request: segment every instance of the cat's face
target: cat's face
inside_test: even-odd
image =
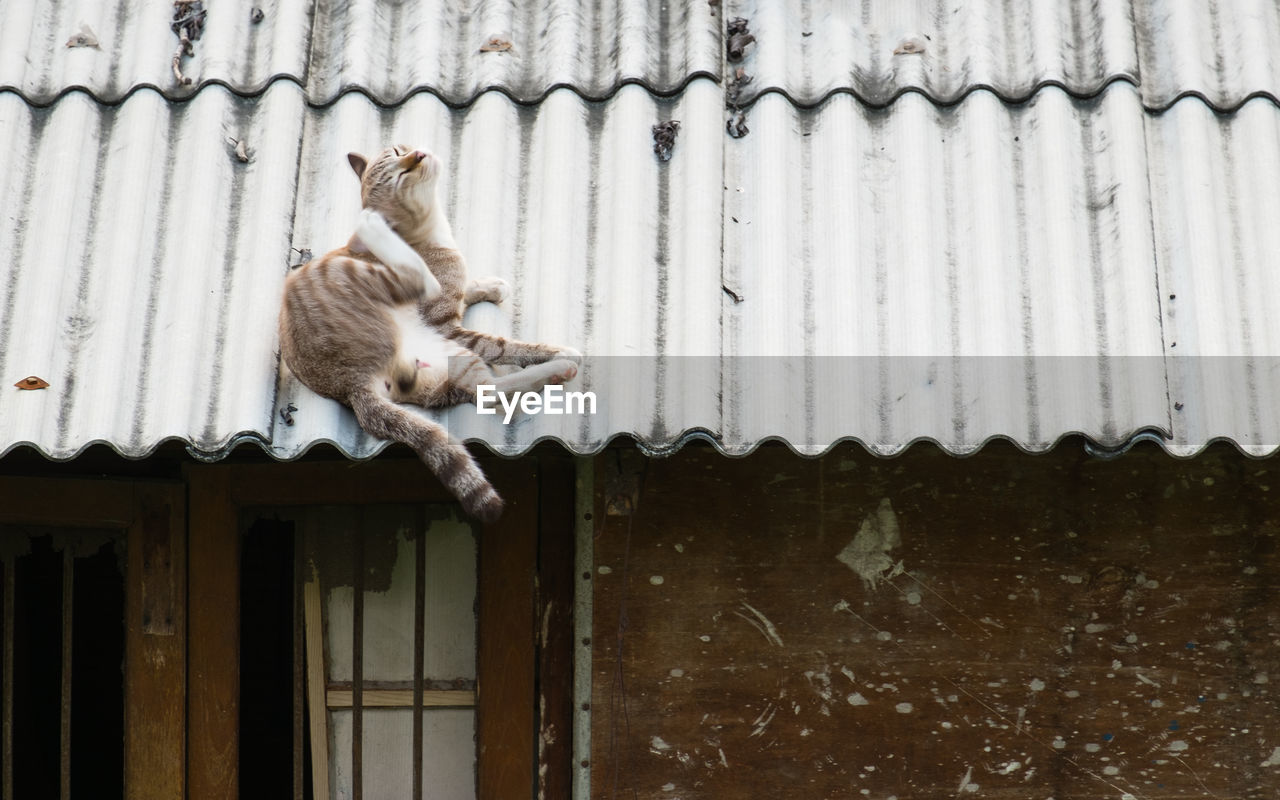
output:
[[[436,200],[436,186],[443,169],[442,161],[438,157],[426,150],[397,145],[383,150],[370,161],[355,153],[348,154],[349,161],[361,181],[362,206],[381,212],[396,229],[404,230],[403,225],[414,220],[420,220],[428,216]]]

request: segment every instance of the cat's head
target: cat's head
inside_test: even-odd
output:
[[[358,153],[348,153],[348,160],[361,182],[362,206],[380,212],[394,228],[402,232],[420,225],[430,217],[436,203],[436,187],[443,170],[442,161],[429,151],[397,145],[383,150],[371,160]]]

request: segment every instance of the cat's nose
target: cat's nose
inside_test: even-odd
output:
[[[420,150],[415,150],[402,157],[401,164],[404,169],[412,169],[418,165],[428,157],[427,152]]]

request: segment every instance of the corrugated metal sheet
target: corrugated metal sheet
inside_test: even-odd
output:
[[[730,13],[746,17],[757,40],[743,66],[754,79],[742,90],[743,103],[769,91],[779,91],[800,105],[814,105],[834,92],[849,91],[868,104],[883,105],[912,90],[941,103],[955,103],[977,88],[991,89],[1007,100],[1024,100],[1044,86],[1057,85],[1076,95],[1093,95],[1115,80],[1137,84],[1146,107],[1161,110],[1185,95],[1201,96],[1221,109],[1235,108],[1254,95],[1280,97],[1280,7],[1272,0],[1218,0],[1214,2],[1184,2],[1180,0],[1133,0],[1129,2],[1010,2],[962,3],[939,0],[845,4],[807,0],[785,3],[757,0],[732,5]]]
[[[0,438],[6,449],[27,443],[56,458],[70,458],[92,442],[106,442],[130,456],[144,456],[169,437],[189,441],[194,450],[214,457],[243,436],[259,439],[280,457],[294,457],[321,440],[363,456],[383,446],[362,436],[348,412],[307,392],[284,375],[277,404],[276,311],[292,247],[322,252],[345,241],[359,208],[358,186],[344,155],[402,139],[429,144],[451,164],[448,196],[457,236],[474,274],[500,274],[517,288],[507,309],[477,306],[469,319],[479,328],[530,339],[572,344],[595,355],[626,357],[628,379],[663,368],[657,356],[717,353],[719,292],[721,135],[718,87],[699,80],[674,100],[658,100],[638,86],[625,87],[605,106],[560,90],[532,109],[491,93],[465,109],[453,109],[430,95],[416,95],[392,110],[352,94],[327,109],[308,109],[296,85],[276,82],[261,99],[245,100],[212,86],[185,104],[172,104],[146,90],[117,106],[101,106],[81,94],[68,95],[49,109],[32,109],[14,94],[0,94],[0,146],[31,157],[4,175],[0,199],[15,224],[0,233],[6,303],[0,309],[0,375],[38,374],[53,384],[45,391],[0,393]],[[580,431],[576,419],[543,417],[512,428],[458,409],[449,419],[459,435],[479,437],[506,451],[524,450],[536,437],[561,436],[590,450],[616,432],[652,432],[654,420],[714,419],[715,395],[670,393],[659,405],[649,393],[613,400]],[[684,123],[675,160],[659,169],[652,152],[652,123],[673,116]],[[230,138],[248,142],[250,161],[244,165],[234,157]],[[275,412],[291,402],[298,407],[291,427]]]
[[[59,3],[0,0],[0,89],[14,89],[32,103],[45,106],[70,88],[82,88],[103,102],[118,102],[138,87],[152,87],[173,99],[186,98],[206,84],[221,84],[240,94],[256,94],[278,77],[303,85],[310,104],[327,104],[346,91],[362,92],[383,104],[395,104],[416,91],[428,91],[453,104],[466,104],[488,89],[498,89],[522,103],[536,102],[558,87],[569,87],[590,99],[604,99],[625,83],[638,83],[661,95],[675,94],[693,78],[729,76],[721,61],[725,17],[744,17],[756,37],[744,68],[754,77],[739,99],[747,103],[763,92],[779,91],[801,105],[814,105],[833,92],[849,91],[868,104],[884,105],[908,90],[951,104],[977,88],[991,89],[1007,100],[1023,100],[1045,85],[1059,85],[1076,95],[1092,95],[1117,79],[1138,85],[1147,108],[1166,108],[1181,96],[1199,95],[1221,109],[1234,108],[1256,94],[1276,98],[1280,63],[1280,8],[1271,0],[1149,0],[1055,3],[955,3],[938,0],[848,3],[747,1],[727,3],[723,13],[708,2],[672,3],[661,0],[557,0],[548,3],[349,0],[262,0],[254,4],[209,3],[205,32],[181,67],[194,84],[180,87],[170,68],[177,39],[170,29],[172,3],[129,0],[69,0]],[[95,49],[64,47],[83,21],[101,42]],[[480,52],[493,37],[511,45],[505,52]],[[923,52],[893,55],[907,41],[915,42]],[[262,22],[251,22],[251,4],[264,10]]]
[[[72,0],[60,3],[0,0],[0,90],[15,89],[33,104],[46,105],[71,88],[82,88],[103,102],[118,102],[138,87],[151,87],[174,99],[184,99],[208,84],[220,84],[242,94],[260,93],[273,79],[287,78],[304,87],[310,104],[328,104],[346,91],[359,91],[384,104],[393,104],[418,91],[428,91],[453,104],[466,104],[488,89],[498,89],[521,102],[535,102],[557,87],[570,86],[588,98],[604,98],[626,83],[641,83],[658,94],[675,94],[693,77],[720,75],[720,21],[706,4],[680,4],[649,0],[519,2],[508,0],[481,3],[426,0],[261,0],[252,4],[208,2],[204,33],[180,67],[192,85],[179,86],[170,64],[179,40],[170,28],[174,10],[171,2]],[[100,42],[97,48],[68,48],[63,45],[86,23]],[[496,37],[510,49],[484,52],[480,49]],[[251,21],[251,5],[263,9],[262,22]]]
[[[957,106],[939,107],[918,95],[903,96],[889,112],[871,110],[844,94],[813,110],[798,109],[776,94],[763,97],[751,113],[752,134],[730,145],[730,174],[736,182],[727,211],[725,278],[744,301],[725,305],[725,354],[748,357],[741,376],[730,374],[725,396],[745,398],[731,407],[730,440],[739,444],[776,434],[813,452],[852,435],[879,453],[894,453],[919,437],[938,441],[954,452],[970,452],[992,436],[1005,436],[1030,449],[1046,449],[1065,433],[1079,432],[1107,445],[1119,445],[1138,428],[1169,426],[1141,103],[1133,89],[1121,83],[1093,101],[1077,101],[1057,89],[1044,90],[1026,105],[1008,106],[988,92],[975,93]],[[801,354],[813,361],[789,381],[768,373]],[[772,387],[773,402],[759,401],[760,385]]]
[[[467,12],[425,4],[264,3],[265,21],[229,20],[216,5],[189,70],[197,86],[175,93],[168,69],[171,4],[1,4],[0,139],[0,292],[0,378],[44,377],[48,390],[0,392],[0,453],[25,445],[62,460],[98,441],[140,458],[171,438],[212,459],[247,439],[286,459],[325,441],[358,458],[381,450],[337,404],[316,397],[278,368],[274,322],[287,265],[346,241],[358,209],[357,187],[343,156],[397,141],[430,146],[450,165],[444,198],[473,275],[499,274],[516,289],[504,309],[481,303],[469,312],[468,324],[504,335],[576,346],[589,354],[578,388],[597,392],[595,416],[525,417],[509,426],[464,406],[439,415],[456,435],[513,455],[548,437],[587,453],[624,434],[661,453],[697,435],[736,455],[774,438],[810,454],[851,438],[886,456],[924,438],[962,455],[999,436],[1039,451],[1076,432],[1113,449],[1149,432],[1180,456],[1224,438],[1259,456],[1280,448],[1280,323],[1275,319],[1280,124],[1270,46],[1280,26],[1271,3],[995,4],[991,10],[926,3],[865,4],[848,21],[815,5],[731,4],[724,14],[748,16],[757,39],[742,67],[755,77],[740,94],[720,83],[720,25],[708,6],[558,4],[536,11],[489,3]],[[671,161],[654,158],[651,126],[666,119],[682,122]],[[82,17],[94,27],[101,49],[62,47]],[[514,50],[482,54],[470,42],[506,30]],[[726,136],[725,119],[734,103],[745,105],[745,138]],[[891,55],[905,37],[923,41],[924,54]],[[249,162],[236,159],[234,142],[246,142]]]

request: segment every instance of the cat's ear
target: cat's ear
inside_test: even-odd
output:
[[[349,162],[358,177],[362,179],[368,165],[368,160],[362,155],[351,151],[348,155]]]

